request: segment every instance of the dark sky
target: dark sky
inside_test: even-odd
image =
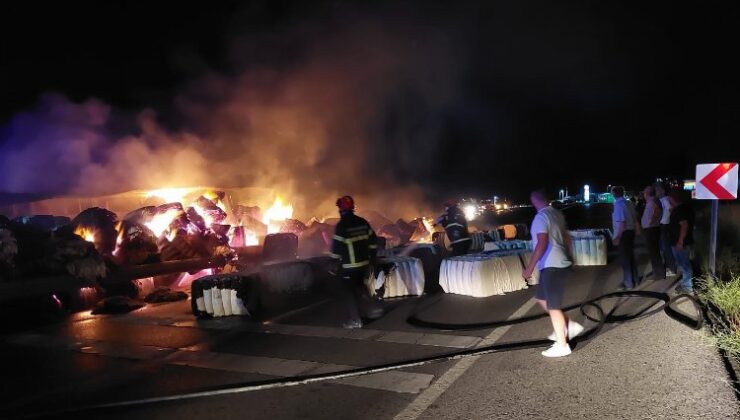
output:
[[[162,123],[175,129],[188,123],[173,104],[181,91],[209,74],[236,75],[252,66],[272,68],[279,72],[300,64],[317,41],[343,35],[333,28],[356,24],[361,32],[364,19],[402,29],[407,39],[420,27],[418,42],[442,39],[449,43],[434,65],[434,45],[424,47],[425,58],[403,80],[444,69],[454,80],[455,92],[444,104],[429,105],[432,86],[420,87],[399,82],[376,106],[377,123],[366,129],[376,137],[379,151],[370,158],[382,161],[397,150],[411,156],[386,169],[392,176],[421,185],[431,197],[494,192],[515,195],[536,185],[574,188],[588,182],[602,189],[607,183],[644,184],[657,175],[691,176],[695,163],[740,160],[740,66],[737,59],[740,15],[738,2],[703,2],[681,5],[677,2],[503,2],[389,2],[363,6],[344,1],[185,2],[65,2],[13,2],[3,6],[0,46],[0,133],[4,137],[15,114],[34,108],[43,94],[56,91],[75,103],[96,97],[125,115],[149,107],[156,109]],[[432,149],[421,162],[414,162],[414,149],[424,147],[429,125],[433,127]],[[359,56],[355,66],[367,66]]]

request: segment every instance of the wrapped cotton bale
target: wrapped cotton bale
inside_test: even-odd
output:
[[[407,296],[419,296],[424,292],[425,284],[425,277],[422,262],[418,258],[408,257],[392,257],[378,260],[381,269],[377,271],[377,277],[370,279],[373,294],[378,289],[383,288],[383,298],[389,298]]]
[[[87,240],[91,240],[94,244],[98,252],[104,255],[109,255],[114,251],[118,234],[116,227],[118,222],[116,214],[106,209],[94,207],[83,211],[74,218],[71,223],[75,233]]]
[[[286,219],[282,224],[280,229],[280,233],[291,233],[297,236],[300,236],[302,232],[306,230],[307,226],[300,221],[293,219]]]
[[[152,262],[156,262],[159,258],[159,250],[157,244],[157,240],[153,233],[145,226],[137,223],[124,220],[119,227],[120,231],[120,242],[115,253],[115,260],[118,265],[137,265]]]
[[[308,291],[313,287],[314,281],[313,271],[310,264],[303,262],[295,261],[297,262],[269,264],[264,265],[260,271],[260,284],[265,292],[276,293],[287,293],[304,292]]]
[[[297,259],[298,245],[298,239],[296,235],[291,233],[268,234],[265,238],[262,255],[263,261],[268,262],[288,261]]]

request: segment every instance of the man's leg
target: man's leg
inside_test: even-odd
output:
[[[354,273],[345,271],[342,276],[342,283],[340,289],[341,298],[345,304],[347,320],[346,320],[345,325],[357,324],[361,325],[361,318],[360,314],[358,293]]]
[[[631,288],[635,287],[633,273],[634,256],[633,251],[634,231],[624,231],[622,237],[619,243],[619,251],[620,263],[623,270],[623,286],[627,288]]]
[[[661,241],[661,247],[666,268],[676,274],[677,270],[676,263],[673,254],[669,238],[669,225],[660,225]]]
[[[665,266],[660,254],[660,227],[646,228],[646,237],[652,268],[652,279],[665,279],[666,275],[665,270]]]
[[[553,309],[548,311],[554,331],[556,335],[556,343],[563,346],[567,345],[567,339],[566,330],[567,321],[565,316],[562,310],[558,309]]]
[[[677,249],[674,245],[673,250],[675,259],[677,263],[682,269],[681,286],[689,290],[693,290],[693,268],[689,256],[689,250],[685,248],[681,250]]]

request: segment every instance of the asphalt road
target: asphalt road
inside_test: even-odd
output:
[[[661,310],[619,325],[608,325],[598,337],[578,343],[572,355],[556,360],[543,358],[537,348],[429,364],[413,368],[314,384],[73,414],[75,418],[159,418],[226,419],[234,418],[307,419],[579,418],[740,418],[737,402],[719,358],[702,334],[668,318]],[[0,336],[3,368],[2,417],[49,413],[82,405],[179,394],[231,384],[393,362],[494,343],[541,339],[552,331],[547,319],[495,329],[468,331],[434,331],[415,328],[404,321],[419,299],[387,301],[388,314],[361,330],[349,331],[339,328],[333,301],[320,301],[267,323],[257,323],[241,318],[196,321],[189,311],[189,302],[152,305],[124,316],[95,316],[84,312],[62,323]],[[532,299],[533,288],[501,296],[479,299],[447,295],[423,313],[424,318],[452,322],[474,322],[500,320],[539,313]],[[622,274],[615,262],[605,267],[574,268],[566,300],[576,303],[616,289]],[[605,301],[605,309],[623,313],[638,312],[654,303],[639,298]],[[668,291],[673,281],[645,282],[640,288]],[[591,326],[575,311],[573,317]]]

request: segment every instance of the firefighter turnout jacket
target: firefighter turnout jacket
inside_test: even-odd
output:
[[[377,254],[377,237],[373,230],[367,221],[351,212],[347,212],[341,216],[340,220],[336,226],[332,247],[331,256],[341,261],[342,270],[352,270],[363,269],[371,264],[374,260]]]
[[[467,222],[464,214],[460,208],[456,206],[452,206],[447,208],[446,212],[437,219],[437,223],[441,224],[444,227],[449,240],[450,244],[454,244],[471,240],[468,229]]]

